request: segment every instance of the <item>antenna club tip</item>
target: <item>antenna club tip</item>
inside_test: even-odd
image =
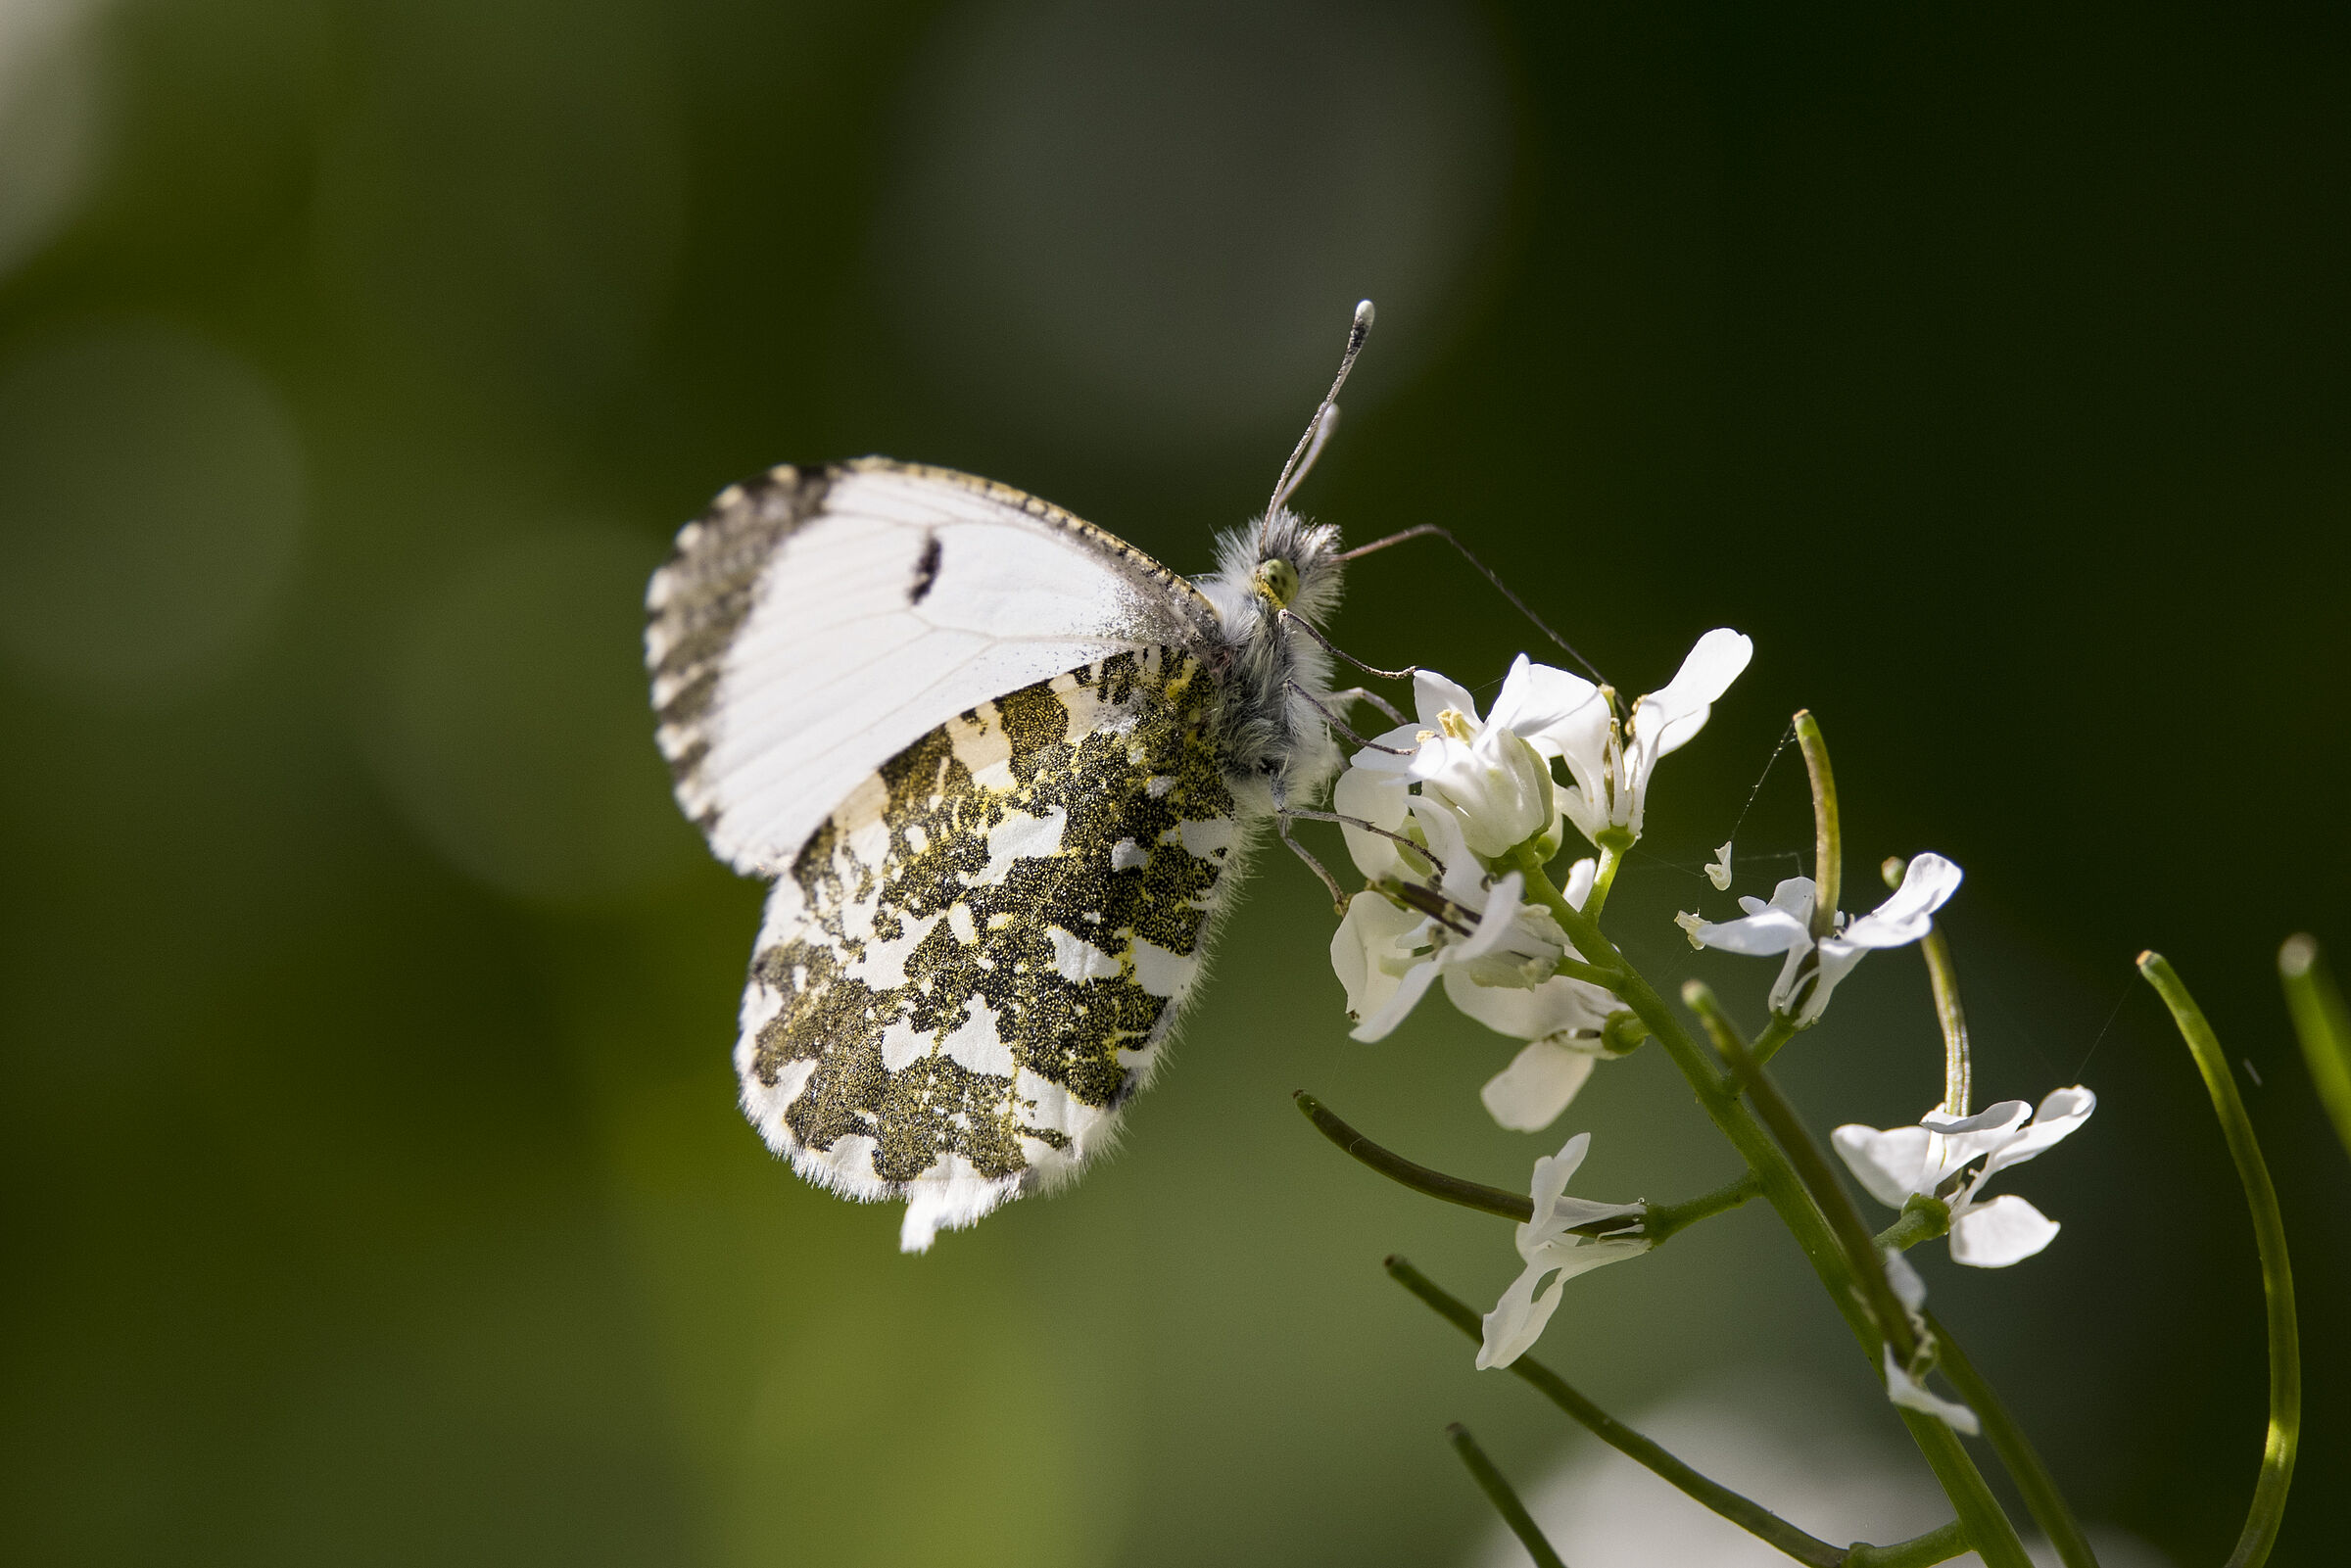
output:
[[[1367,298],[1359,302],[1353,314],[1353,332],[1359,338],[1369,331],[1374,322],[1376,313],[1373,302]]]

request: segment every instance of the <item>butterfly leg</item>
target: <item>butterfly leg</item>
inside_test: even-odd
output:
[[[1322,882],[1332,897],[1334,910],[1343,915],[1347,907],[1348,896],[1337,881],[1320,862],[1292,836],[1290,830],[1291,810],[1288,805],[1282,779],[1276,773],[1271,779],[1275,823],[1281,840]]]
[[[1359,687],[1328,692],[1329,700],[1343,710],[1347,705],[1357,701],[1367,702],[1382,712],[1391,722],[1400,726],[1407,722],[1401,711],[1385,698],[1366,688]]]
[[[1330,727],[1347,739],[1365,748],[1398,756],[1413,756],[1413,749],[1390,746],[1362,736],[1339,718],[1332,708],[1310,692],[1296,681],[1287,681],[1287,689],[1320,713]],[[1368,692],[1359,689],[1351,693],[1331,693],[1334,698],[1356,695],[1378,701]],[[1401,717],[1383,701],[1380,705],[1401,722]]]
[[[1340,814],[1293,807],[1283,812],[1283,821],[1293,819],[1334,823],[1385,837],[1411,850],[1417,856],[1434,866],[1440,879],[1445,875],[1446,867],[1424,845],[1405,835],[1361,818]]]
[[[1335,879],[1319,861],[1291,835],[1289,825],[1291,815],[1285,810],[1276,813],[1277,831],[1284,844],[1320,879],[1331,894],[1335,911],[1343,915],[1350,899]]]

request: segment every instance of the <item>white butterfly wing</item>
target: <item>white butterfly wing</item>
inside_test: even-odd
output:
[[[823,469],[783,468],[721,495],[706,515],[687,527],[648,589],[647,645],[661,748],[671,764],[678,798],[721,858],[743,872],[778,876],[818,827],[884,761],[951,718],[998,695],[1115,653],[1156,646],[1200,647],[1213,623],[1211,608],[1183,579],[1105,532],[1019,491],[960,473],[873,459]]]

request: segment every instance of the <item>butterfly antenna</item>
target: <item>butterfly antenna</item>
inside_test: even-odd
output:
[[[1270,502],[1268,513],[1282,506],[1298,485],[1304,482],[1337,424],[1338,409],[1336,401],[1374,321],[1375,311],[1371,300],[1361,300],[1354,312],[1346,348],[1334,381],[1284,466]]]
[[[1540,618],[1501,577],[1463,545],[1449,529],[1437,524],[1420,524],[1384,538],[1341,552],[1336,559],[1347,562],[1412,540],[1434,537],[1444,540],[1493,586],[1529,622],[1588,672],[1597,684],[1607,685],[1607,680],[1590,661]]]

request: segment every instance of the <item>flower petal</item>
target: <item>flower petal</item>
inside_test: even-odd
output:
[[[1894,1404],[1922,1412],[1942,1420],[1954,1430],[1972,1436],[1980,1433],[1980,1423],[1974,1412],[1963,1404],[1939,1399],[1912,1380],[1895,1358],[1892,1347],[1884,1348],[1884,1365],[1889,1401]]]
[[[1982,1180],[1989,1180],[1995,1172],[2032,1160],[2081,1127],[2095,1110],[2095,1094],[2078,1085],[2053,1091],[2046,1096],[2031,1120],[2014,1138],[1995,1149],[1986,1164]]]
[[[1403,832],[1408,818],[1409,779],[1406,775],[1352,766],[1342,774],[1333,790],[1332,809],[1335,814],[1360,819],[1396,832]],[[1391,877],[1417,875],[1402,858],[1401,847],[1392,839],[1342,823],[1341,832],[1354,862],[1367,879],[1375,881]]]
[[[1496,1307],[1482,1318],[1481,1346],[1474,1362],[1477,1370],[1509,1366],[1534,1345],[1559,1303],[1566,1277],[1563,1271],[1539,1301],[1534,1296],[1534,1288],[1551,1263],[1529,1263],[1499,1300]]]
[[[1474,696],[1464,688],[1434,671],[1417,670],[1415,674],[1415,709],[1422,729],[1438,729],[1440,715],[1449,708],[1475,722],[1479,719]]]
[[[1730,629],[1715,629],[1704,634],[1692,648],[1673,680],[1664,688],[1639,699],[1630,723],[1633,735],[1643,740],[1653,756],[1661,756],[1679,748],[1698,734],[1709,717],[1710,707],[1745,669],[1752,656],[1752,640]]]
[[[1524,879],[1522,873],[1511,871],[1486,890],[1484,908],[1469,937],[1448,944],[1440,950],[1443,962],[1469,964],[1499,949],[1512,934],[1524,906],[1522,895]]]
[[[1530,988],[1499,985],[1479,985],[1460,968],[1448,968],[1445,976],[1446,993],[1456,1009],[1496,1032],[1521,1040],[1536,1040],[1575,1031],[1598,1034],[1615,1005],[1612,998],[1584,982],[1558,975]]]
[[[1916,1269],[1898,1250],[1889,1247],[1882,1250],[1886,1278],[1897,1301],[1912,1313],[1920,1312],[1927,1299],[1927,1287]]]
[[[1400,978],[1398,966],[1409,961],[1413,933],[1426,923],[1414,911],[1400,909],[1379,893],[1368,891],[1354,895],[1330,944],[1333,970],[1346,991],[1349,1014],[1357,1020],[1378,1012],[1394,994]]]
[[[1372,1015],[1351,1032],[1351,1038],[1363,1043],[1372,1043],[1384,1038],[1403,1022],[1437,976],[1439,968],[1432,960],[1415,964],[1399,978],[1396,988]]]
[[[1530,1198],[1533,1208],[1532,1221],[1518,1227],[1523,1238],[1529,1231],[1539,1233],[1544,1229],[1567,1183],[1586,1156],[1591,1135],[1587,1132],[1570,1135],[1557,1155],[1538,1158],[1534,1164],[1530,1185]]]
[[[1546,754],[1559,755],[1562,741],[1589,729],[1587,709],[1596,710],[1605,730],[1606,704],[1600,701],[1598,689],[1588,681],[1550,666],[1532,664],[1522,652],[1514,662],[1485,723],[1491,726],[1507,726]],[[1588,722],[1571,726],[1569,722],[1580,718]]]
[[[1421,726],[1412,724],[1393,729],[1372,737],[1372,744],[1360,748],[1349,759],[1349,767],[1378,773],[1407,773],[1420,741]]]
[[[1952,1137],[1983,1133],[1994,1133],[2002,1139],[2024,1122],[2031,1114],[2032,1108],[2026,1101],[2006,1099],[1967,1117],[1954,1119],[1940,1116],[1941,1106],[1921,1118],[1921,1125],[1931,1131]]]
[[[2061,1230],[2060,1224],[2045,1217],[2024,1198],[2005,1195],[1969,1208],[1952,1222],[1949,1239],[1950,1255],[1955,1262],[1975,1267],[1989,1268],[2009,1266],[2043,1251]]]
[[[1691,933],[1692,939],[1703,947],[1748,956],[1759,956],[1809,949],[1811,939],[1807,924],[1785,909],[1765,905],[1761,911],[1728,923],[1701,922]]]
[[[1451,901],[1472,910],[1483,910],[1486,901],[1484,868],[1469,854],[1459,816],[1441,801],[1419,794],[1409,798],[1408,807],[1431,857],[1443,868],[1439,889]]]
[[[1855,968],[1868,949],[1856,946],[1837,935],[1821,940],[1818,949],[1817,975],[1806,994],[1799,1016],[1800,1022],[1811,1022],[1821,1017],[1836,985]],[[1796,978],[1796,965],[1793,961],[1784,970],[1781,984],[1774,989],[1771,1004],[1776,1011],[1784,1011]]]
[[[1573,1049],[1539,1038],[1522,1049],[1509,1066],[1482,1087],[1479,1098],[1499,1125],[1510,1131],[1538,1132],[1552,1124],[1562,1113],[1589,1076],[1598,1059],[1594,1052]]]
[[[1928,853],[1910,859],[1901,885],[1872,913],[1855,920],[1840,934],[1842,939],[1858,947],[1879,948],[1902,945],[1922,938],[1931,927],[1931,916],[1957,890],[1964,875],[1956,865],[1937,854]]]
[[[1845,1124],[1832,1131],[1832,1145],[1858,1181],[1877,1200],[1890,1208],[1900,1209],[1914,1193],[1921,1191],[1928,1166],[1931,1135],[1924,1127],[1908,1126],[1880,1130],[1861,1124]]]
[[[1573,862],[1561,890],[1562,895],[1572,908],[1582,910],[1596,882],[1597,861],[1594,857],[1585,857]]]

